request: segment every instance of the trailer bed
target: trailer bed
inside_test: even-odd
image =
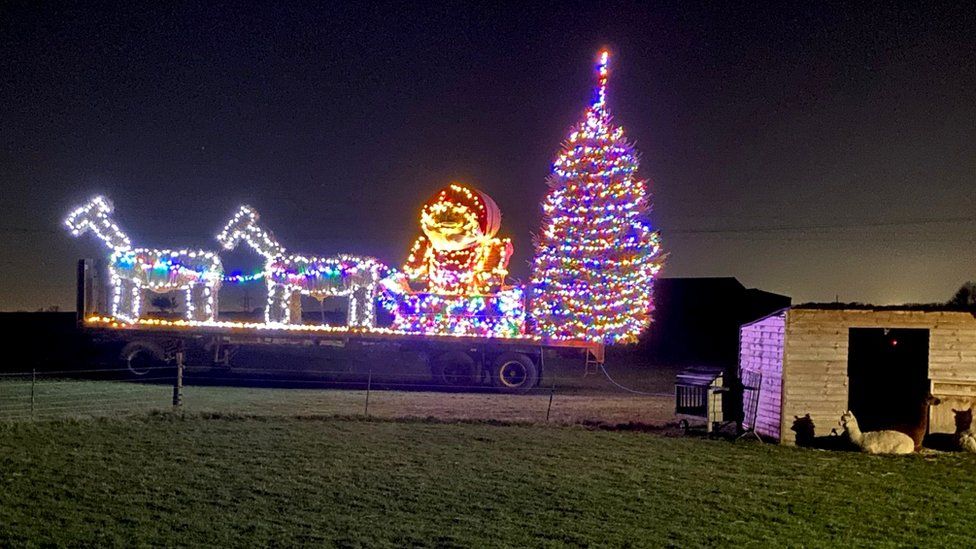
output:
[[[523,335],[512,337],[491,337],[439,334],[425,334],[401,332],[381,327],[369,328],[298,324],[292,325],[220,321],[207,322],[201,321],[142,318],[132,323],[106,316],[90,316],[81,321],[86,329],[102,329],[176,336],[189,336],[198,335],[221,336],[236,340],[258,343],[263,341],[274,342],[285,340],[310,342],[323,341],[339,342],[352,340],[371,341],[425,342],[438,341],[449,343],[480,345],[496,345],[533,348],[561,348],[586,350],[603,363],[604,347],[602,343],[584,340],[555,340],[533,335]]]
[[[381,356],[392,358],[390,353],[408,353],[426,363],[432,383],[459,388],[491,386],[503,392],[523,393],[539,385],[545,366],[545,352],[582,353],[584,373],[604,363],[604,347],[601,343],[581,340],[552,340],[538,336],[492,337],[405,333],[385,328],[349,328],[325,325],[289,325],[246,322],[174,320],[153,318],[143,318],[131,323],[107,316],[92,315],[80,320],[82,329],[119,359],[135,376],[166,364],[182,365],[184,361],[232,369],[235,358],[242,349],[261,347],[272,353],[284,353],[286,348],[303,348],[301,355],[309,358],[326,353],[362,361],[376,360]],[[401,354],[394,362],[407,359]]]

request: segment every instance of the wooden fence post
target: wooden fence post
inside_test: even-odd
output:
[[[549,397],[546,415],[546,423],[549,422],[554,395],[556,387],[556,382],[557,376],[555,372],[552,372],[552,384]],[[544,376],[547,372],[545,366],[545,361],[544,357],[545,353],[545,349],[540,346],[539,361],[540,370]]]
[[[553,375],[553,382],[551,388],[548,404],[546,416],[546,422],[548,423],[550,419],[550,415],[554,396],[556,385],[556,377],[557,376]]]
[[[184,357],[183,351],[178,351],[176,354],[176,375],[173,390],[173,395],[172,404],[175,410],[182,407],[183,396],[182,392],[183,388],[183,379]]]
[[[30,417],[33,421],[34,416],[35,400],[35,395],[36,373],[36,367],[32,371],[32,376],[30,398]]]
[[[370,368],[368,376],[366,396],[365,401],[364,416],[368,417],[368,409],[371,387],[371,382],[372,372]]]

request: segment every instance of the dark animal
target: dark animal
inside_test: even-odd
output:
[[[972,426],[973,418],[973,410],[970,408],[966,410],[957,410],[953,409],[955,416],[956,430],[954,437],[957,449],[968,452],[976,453],[976,431],[974,431]]]
[[[972,409],[958,410],[952,409],[955,416],[955,432],[951,433],[940,432],[927,434],[924,441],[924,447],[945,452],[954,452],[962,450],[962,443],[963,433],[971,432],[972,416]]]
[[[972,426],[973,414],[972,408],[961,410],[952,409],[954,415],[956,430],[957,434],[970,430]]]
[[[885,427],[885,429],[898,431],[908,435],[914,440],[916,453],[922,448],[922,444],[929,427],[929,407],[941,404],[941,400],[929,393],[922,399],[909,417],[908,421]]]
[[[795,415],[795,420],[791,428],[796,434],[796,440],[797,446],[827,450],[844,451],[854,451],[858,449],[847,437],[837,434],[836,429],[832,430],[831,435],[817,437],[815,434],[815,426],[809,413],[802,417]]]

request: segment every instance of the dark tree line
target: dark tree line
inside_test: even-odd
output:
[[[970,281],[963,284],[955,294],[948,302],[948,305],[967,308],[976,308],[976,283]]]

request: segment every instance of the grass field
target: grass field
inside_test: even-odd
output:
[[[971,545],[976,504],[976,456],[954,454],[886,458],[848,453],[828,453],[757,444],[562,427],[315,418],[248,418],[158,415],[120,419],[0,424],[0,545],[43,544],[119,545],[246,544],[369,546],[536,546],[540,545],[689,546],[755,543],[818,546],[855,545]]]
[[[368,413],[371,417],[394,418],[434,418],[446,420],[493,420],[513,422],[545,422],[549,411],[549,421],[556,423],[579,423],[583,422],[663,424],[673,419],[673,396],[641,396],[622,392],[585,394],[578,385],[565,392],[557,391],[550,406],[550,393],[544,389],[529,395],[508,395],[489,392],[470,392],[374,390],[370,392]],[[357,389],[336,389],[188,386],[183,389],[183,408],[186,412],[235,413],[254,415],[356,415],[366,413],[366,391]],[[135,411],[170,410],[172,401],[172,387],[168,385],[96,380],[43,379],[34,384],[33,417],[39,419],[109,416]],[[31,415],[31,384],[29,380],[0,381],[0,420],[30,419]]]

